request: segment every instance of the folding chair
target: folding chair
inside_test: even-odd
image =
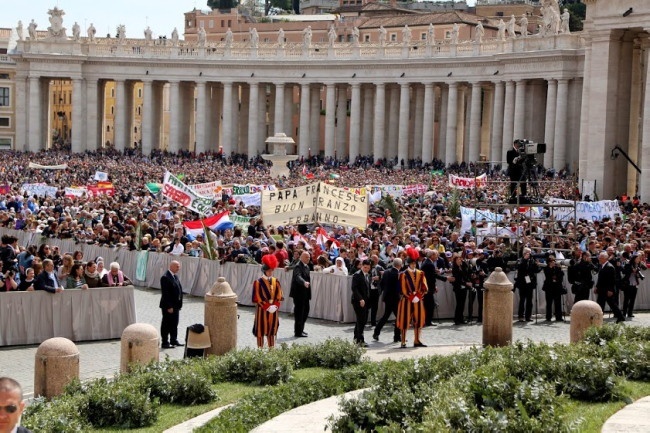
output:
[[[205,357],[205,349],[210,348],[211,344],[209,329],[208,327],[200,324],[196,324],[188,327],[186,332],[184,358],[201,357]]]

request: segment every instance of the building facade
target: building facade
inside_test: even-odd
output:
[[[581,179],[594,180],[601,199],[638,190],[644,201],[650,200],[650,176],[641,176],[621,157],[612,160],[611,150],[617,144],[640,168],[650,170],[650,110],[648,70],[650,4],[641,0],[617,1],[589,0],[585,31],[579,34],[485,36],[480,42],[470,34],[462,38],[424,38],[403,28],[396,41],[386,40],[318,41],[302,32],[300,42],[280,41],[277,34],[271,41],[158,41],[129,39],[59,40],[51,38],[19,41],[17,52],[11,56],[15,64],[15,96],[16,112],[14,148],[37,151],[47,144],[50,83],[65,78],[72,83],[72,124],[76,126],[70,142],[74,153],[101,147],[105,125],[102,118],[107,82],[115,84],[114,145],[119,150],[132,146],[134,98],[132,88],[142,85],[141,136],[143,153],[161,147],[173,152],[181,150],[238,152],[253,155],[266,152],[264,139],[276,132],[284,132],[296,140],[298,155],[321,152],[325,157],[372,155],[376,158],[417,159],[427,162],[436,157],[446,163],[483,160],[500,163],[516,137],[547,143],[547,152],[539,157],[547,167],[576,171]],[[168,130],[168,143],[162,139],[164,130]]]

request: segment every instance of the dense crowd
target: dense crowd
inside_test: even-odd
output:
[[[317,237],[319,227],[274,227],[265,225],[256,206],[246,206],[227,196],[213,203],[214,213],[225,211],[252,218],[248,227],[238,227],[209,235],[222,261],[259,262],[265,254],[277,255],[281,267],[289,265],[306,249],[316,270],[341,274],[354,274],[363,259],[371,259],[373,266],[388,268],[397,256],[405,260],[405,248],[414,247],[424,256],[436,251],[439,272],[452,271],[457,257],[469,279],[480,286],[479,275],[499,266],[506,267],[522,257],[525,248],[531,249],[533,258],[545,264],[550,255],[560,260],[573,259],[576,264],[585,251],[593,262],[600,251],[606,251],[618,260],[621,273],[630,260],[646,264],[650,251],[650,240],[647,233],[650,216],[650,206],[634,197],[620,196],[621,213],[619,217],[597,221],[557,221],[547,214],[533,217],[511,208],[500,225],[511,231],[511,235],[479,236],[481,222],[474,221],[468,230],[460,231],[461,218],[449,210],[458,205],[473,207],[508,201],[508,178],[499,168],[480,164],[458,164],[444,168],[440,161],[424,164],[420,161],[375,161],[370,157],[358,158],[353,162],[312,156],[295,161],[289,178],[271,179],[267,161],[235,154],[227,156],[217,153],[195,155],[186,151],[176,155],[159,152],[144,156],[131,151],[121,154],[111,150],[74,155],[56,151],[33,153],[5,152],[0,178],[6,193],[0,196],[0,226],[39,233],[46,238],[73,239],[77,242],[109,247],[137,249],[198,257],[204,256],[206,240],[201,235],[194,237],[186,233],[181,222],[198,218],[196,214],[161,196],[152,194],[144,187],[147,182],[161,182],[165,171],[184,175],[183,183],[192,184],[219,180],[224,184],[274,184],[281,189],[321,180],[348,187],[427,184],[427,193],[394,198],[393,204],[381,201],[370,206],[368,228],[325,227],[326,237]],[[66,268],[65,281],[75,264],[98,263],[92,258],[72,257],[72,263],[61,253],[37,251],[31,246],[25,250],[4,238],[1,246],[4,280],[10,270],[22,275],[17,284],[32,277],[26,274],[25,253],[35,259],[28,267],[37,274],[45,260],[52,260],[56,269]],[[565,172],[547,172],[539,168],[541,197],[581,199],[576,181]],[[77,198],[64,196],[64,187],[92,184],[96,170],[108,173],[115,192],[113,196],[103,195]],[[471,177],[487,172],[489,180],[485,188],[460,190],[449,187],[447,173]],[[21,184],[38,182],[57,187],[56,197],[28,197],[20,191]],[[65,170],[29,169],[30,161],[46,166],[68,164]],[[71,272],[87,273],[87,267]],[[13,255],[6,250],[10,245]]]

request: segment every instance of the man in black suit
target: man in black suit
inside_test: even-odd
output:
[[[370,272],[371,264],[370,260],[366,259],[362,261],[360,270],[353,275],[352,284],[352,294],[351,301],[356,317],[356,322],[354,330],[354,343],[367,348],[364,338],[364,328],[367,321],[370,296]]]
[[[50,259],[44,259],[43,262],[43,271],[38,274],[34,281],[34,290],[42,290],[46,291],[50,293],[61,293],[64,289],[61,283],[58,279],[54,270],[54,262]]]
[[[23,399],[23,394],[22,389],[19,383],[13,379],[6,377],[0,377],[0,433],[32,433],[31,431],[23,427],[18,426],[22,414],[25,407],[25,402]]]
[[[383,327],[387,322],[392,313],[397,318],[397,310],[401,292],[401,288],[399,282],[399,273],[403,263],[401,258],[393,259],[392,267],[390,267],[384,272],[380,281],[380,288],[385,306],[384,313],[377,324],[373,334],[373,340],[378,341],[380,333]],[[394,329],[394,342],[401,342],[401,332],[396,326]]]
[[[298,262],[293,270],[290,292],[290,297],[293,298],[294,306],[294,333],[295,337],[307,337],[308,335],[304,330],[305,323],[309,314],[310,308],[311,293],[310,280],[310,269],[309,265],[311,261],[309,252],[303,251]]]
[[[597,301],[604,313],[605,304],[609,305],[611,310],[617,319],[617,323],[624,322],[625,318],[619,308],[616,297],[617,296],[616,281],[616,270],[609,260],[608,252],[601,252],[598,257],[598,260],[600,264],[600,269],[598,273],[597,282],[593,292],[597,294]]]
[[[179,312],[182,307],[183,299],[183,294],[182,287],[177,275],[181,268],[181,264],[177,261],[171,261],[168,271],[164,273],[160,280],[161,286],[161,298],[159,307],[161,308],[162,314],[161,332],[162,344],[163,349],[171,348],[184,345],[177,340],[179,317]]]
[[[507,151],[508,174],[511,181],[510,184],[510,198],[516,198],[518,181],[523,180],[520,184],[521,194],[526,196],[527,190],[527,185],[524,178],[522,179],[524,161],[521,159],[525,157],[521,155],[519,149],[521,145],[521,140],[518,139],[513,142],[513,149]]]
[[[435,299],[434,294],[438,292],[436,285],[436,280],[446,281],[448,278],[439,274],[437,268],[438,252],[434,250],[426,250],[425,253],[426,257],[420,265],[420,269],[424,272],[428,287],[428,291],[423,300],[425,311],[425,326],[436,326],[432,321],[433,314],[435,307]]]

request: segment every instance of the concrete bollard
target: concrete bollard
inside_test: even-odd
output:
[[[489,276],[484,285],[485,291],[483,305],[483,346],[504,346],[509,345],[512,341],[513,326],[512,322],[514,297],[512,291],[513,285],[499,266]]]
[[[601,307],[596,302],[588,300],[583,300],[574,304],[571,311],[570,326],[570,343],[576,343],[582,340],[587,329],[592,326],[600,327],[603,323],[603,313]]]
[[[232,290],[228,282],[226,282],[224,277],[219,277],[217,281],[205,296],[204,324],[208,327],[212,346],[206,349],[206,354],[211,355],[222,355],[237,347],[237,296]]]
[[[144,323],[136,323],[130,325],[124,329],[121,339],[120,371],[124,373],[130,371],[132,364],[138,364],[142,365],[147,364],[152,361],[159,361],[159,341],[160,339],[158,331],[154,326]]]
[[[47,400],[62,394],[66,385],[70,383],[73,379],[78,379],[80,374],[79,357],[79,352],[75,344],[66,338],[56,337],[47,340],[40,344],[35,356],[34,397],[44,396]]]

